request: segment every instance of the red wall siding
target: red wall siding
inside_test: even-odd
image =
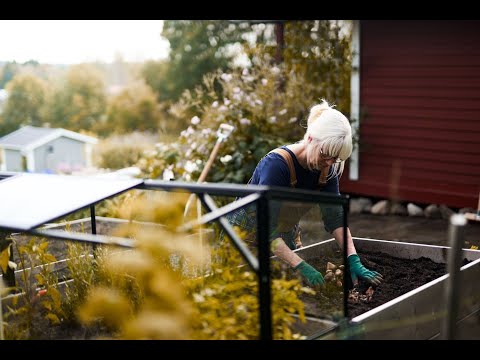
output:
[[[360,34],[360,100],[361,108],[359,181],[348,180],[348,165],[341,180],[341,189],[343,193],[392,198],[424,204],[432,203],[443,204],[453,207],[477,207],[480,185],[480,21],[408,21],[395,20],[391,21],[361,21]]]

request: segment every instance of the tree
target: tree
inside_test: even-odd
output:
[[[50,106],[51,110],[50,115],[51,123],[55,126],[67,128],[74,131],[85,130],[91,130],[105,113],[106,107],[106,98],[104,82],[100,72],[90,65],[86,64],[79,64],[71,67],[68,72],[64,83],[57,87],[53,96]]]
[[[166,81],[169,64],[167,61],[146,61],[141,70],[141,76],[144,80],[156,93],[159,101],[163,101],[167,100],[170,96],[169,94],[174,86],[175,88],[175,84],[167,84]]]
[[[324,98],[335,104],[339,110],[347,114],[350,112],[350,103],[351,33],[348,22],[338,20],[310,20],[306,21],[290,21],[285,23],[284,44],[284,49],[283,53],[287,74],[295,74],[303,77],[312,84],[316,84],[318,91],[317,98]]]
[[[0,133],[5,134],[15,130],[21,125],[26,125],[41,126],[45,119],[44,113],[48,91],[48,86],[44,81],[31,74],[21,74],[16,76],[8,84],[6,89],[9,95],[6,101],[0,125]]]
[[[144,82],[137,82],[132,84],[114,97],[108,106],[106,126],[110,131],[120,133],[127,133],[135,131],[149,131],[154,132],[158,131],[160,120],[160,115],[155,94]]]
[[[2,70],[0,73],[0,88],[5,88],[6,84],[13,79],[14,76],[18,73],[19,69],[19,65],[14,61],[12,62],[8,62],[4,65]]]
[[[234,126],[233,141],[227,141],[221,149],[206,181],[243,183],[247,182],[259,160],[270,150],[280,145],[296,141],[304,135],[304,128],[310,107],[324,98],[345,113],[349,111],[350,48],[348,27],[344,34],[339,22],[316,21],[288,22],[285,28],[283,61],[278,63],[273,32],[266,32],[273,27],[254,25],[260,30],[265,30],[264,37],[260,32],[256,46],[245,49],[252,63],[251,67],[224,73],[220,71],[205,76],[202,85],[191,91],[185,91],[177,103],[171,107],[171,113],[181,119],[190,120],[190,125],[181,134],[177,142],[157,148],[157,154],[149,155],[139,163],[146,176],[156,178],[164,175],[165,169],[173,173],[174,178],[188,181],[197,179],[216,139],[215,131],[223,122]]]
[[[169,61],[165,63],[147,63],[141,74],[145,80],[157,93],[160,101],[171,100],[177,100],[183,91],[187,89],[192,89],[201,82],[202,76],[219,68],[226,69],[236,54],[230,50],[233,44],[243,42],[241,26],[227,21],[172,20],[164,22],[164,26],[162,34],[170,43]]]
[[[317,99],[324,98],[337,105],[338,109],[348,114],[350,110],[351,26],[351,22],[340,20],[265,21],[265,22],[255,20],[250,22],[255,36],[254,44],[250,47],[246,46],[245,51],[252,63],[270,61],[272,66],[281,64],[284,68],[286,76],[278,80],[279,90],[283,91],[285,84],[292,76],[304,78],[309,85],[315,85]]]

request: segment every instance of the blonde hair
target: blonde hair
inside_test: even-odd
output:
[[[333,170],[328,179],[335,176],[341,177],[344,167],[345,160],[349,158],[352,152],[353,145],[352,142],[352,130],[348,119],[339,111],[330,106],[326,100],[322,99],[321,103],[312,107],[309,114],[307,122],[307,129],[304,138],[301,142],[306,144],[308,153],[309,151],[312,159],[317,159],[314,165],[318,167],[321,160],[321,152],[330,156],[335,156],[343,161],[340,163],[334,163],[332,166]],[[312,140],[310,143],[307,141],[310,136]]]

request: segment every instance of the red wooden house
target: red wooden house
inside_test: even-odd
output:
[[[352,96],[351,119],[358,119],[353,128],[358,128],[359,146],[352,156],[341,179],[341,188],[343,193],[395,199],[423,204],[433,203],[444,204],[454,208],[469,207],[476,208],[480,189],[480,21],[424,20],[405,21],[401,20],[362,20],[354,22],[353,37],[354,56],[351,89]]]

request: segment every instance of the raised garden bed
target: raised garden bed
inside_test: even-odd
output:
[[[348,334],[335,331],[328,335],[322,334],[318,338],[332,338],[344,336],[367,339],[428,339],[438,337],[444,317],[445,304],[444,297],[447,275],[445,275],[448,249],[445,247],[356,238],[355,245],[365,265],[382,273],[386,279],[383,284],[372,288],[374,291],[369,300],[356,303],[349,302]],[[472,330],[471,322],[467,325],[466,319],[474,316],[478,317],[480,298],[480,286],[477,280],[480,275],[480,251],[464,250],[463,255],[465,265],[462,267],[458,331],[461,337],[470,338],[480,333],[479,324]],[[343,309],[343,294],[341,289],[332,284],[328,284],[324,292],[319,292],[316,296],[305,296],[306,312],[316,317],[332,319]],[[333,239],[299,249],[299,255],[319,268],[324,269],[327,261],[341,263],[341,254]],[[369,287],[361,282],[358,289],[361,294]]]
[[[441,313],[444,309],[444,293],[447,251],[445,247],[355,238],[355,244],[364,265],[383,274],[385,280],[380,286],[372,287],[374,291],[367,301],[349,302],[348,313],[348,329],[355,332],[346,335],[335,328],[335,322],[341,317],[343,309],[343,288],[330,283],[315,295],[301,295],[308,321],[305,323],[297,322],[295,330],[310,338],[334,338],[351,337],[369,339],[383,338],[390,339],[428,339],[437,337],[443,318]],[[461,305],[460,316],[467,318],[476,311],[480,302],[480,285],[477,280],[480,276],[480,251],[464,250],[464,256],[462,298],[466,299]],[[342,255],[333,239],[298,249],[299,255],[324,273],[328,262],[342,264]],[[109,234],[118,223],[113,220],[98,218],[97,223],[97,234]],[[51,240],[51,251],[59,260],[65,256],[65,241]],[[72,230],[90,232],[89,219],[84,219],[69,225]],[[76,339],[95,337],[98,333],[88,333],[84,328],[73,329]],[[40,338],[58,338],[67,335],[67,329],[58,328],[60,335],[52,331],[46,332]],[[356,290],[364,295],[369,286],[361,282]],[[471,338],[470,324],[469,333],[465,333],[462,326],[458,327],[466,338]],[[18,240],[26,241],[29,237],[21,235]],[[473,333],[480,334],[477,324]],[[297,276],[290,271],[285,271],[290,276]],[[60,262],[59,272],[62,266]]]

